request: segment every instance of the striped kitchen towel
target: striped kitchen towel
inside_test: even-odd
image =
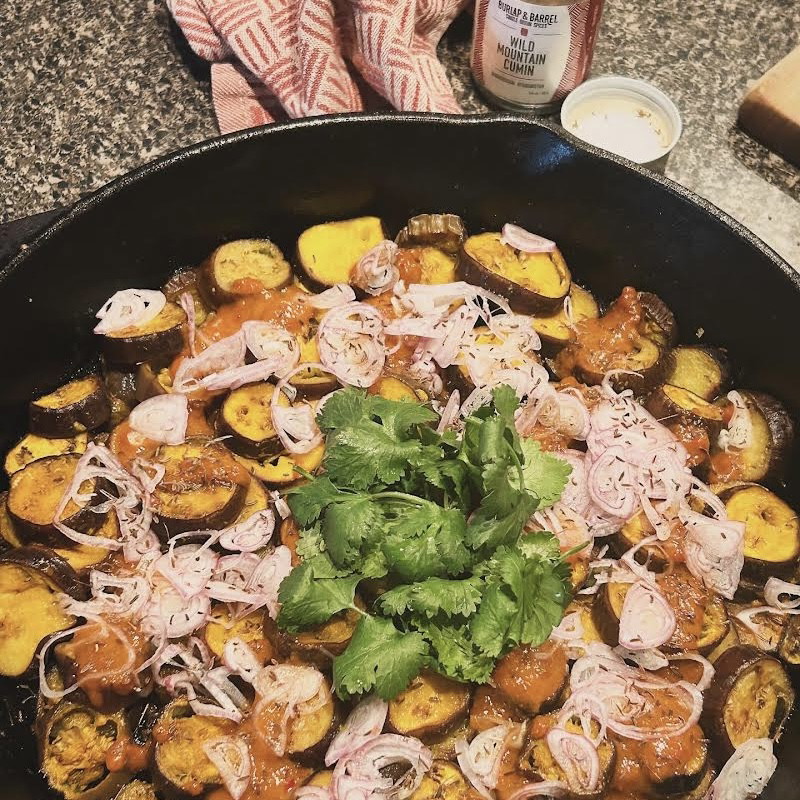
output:
[[[435,49],[443,33],[468,0],[166,0],[170,10],[195,53],[211,62],[212,97],[221,133],[267,124],[284,115],[295,117],[363,110],[363,101],[351,68],[355,69],[369,85],[397,109],[451,113],[461,113]]]

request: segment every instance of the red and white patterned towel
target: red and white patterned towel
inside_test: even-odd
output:
[[[354,66],[370,86],[398,109],[461,113],[435,49],[443,33],[468,0],[167,0],[168,7],[195,53],[212,63],[212,96],[220,130],[224,133],[273,122],[277,116],[299,117],[364,109],[362,99],[347,64]]]

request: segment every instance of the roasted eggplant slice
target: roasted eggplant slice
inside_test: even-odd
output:
[[[668,427],[677,425],[692,426],[699,426],[705,430],[710,440],[715,440],[722,426],[722,409],[718,406],[683,388],[666,383],[653,390],[647,399],[645,406],[653,416]]]
[[[667,383],[687,390],[707,401],[711,401],[725,392],[729,386],[731,371],[727,353],[723,349],[704,346],[682,346],[674,349],[673,354],[672,367],[666,378]]]
[[[523,645],[514,649],[497,662],[492,677],[494,684],[509,702],[529,714],[536,714],[550,709],[556,704],[567,682],[569,674],[566,652],[561,646],[552,642],[547,642],[537,647]]]
[[[88,437],[85,432],[68,438],[51,438],[43,437],[33,434],[27,434],[9,451],[5,458],[4,467],[9,476],[17,472],[36,460],[47,457],[74,453],[81,454],[85,452],[88,442]]]
[[[383,376],[376,381],[367,391],[371,394],[376,394],[386,399],[401,402],[421,403],[422,399],[414,388],[397,377],[391,376]]]
[[[745,523],[743,574],[763,584],[771,575],[790,579],[794,575],[800,555],[800,525],[795,511],[776,495],[761,486],[746,485],[731,488],[721,493],[729,518]]]
[[[231,523],[241,514],[250,480],[248,473],[221,444],[200,438],[193,438],[180,445],[162,445],[156,453],[156,462],[165,466],[165,474],[153,494],[154,505],[160,521],[159,529],[164,527],[169,535],[192,530],[220,529]]]
[[[171,392],[171,378],[167,369],[157,370],[148,363],[143,363],[138,366],[136,373],[136,399],[141,402],[152,397],[165,394]]]
[[[570,272],[559,250],[549,253],[523,253],[502,242],[500,233],[489,232],[471,236],[463,242],[459,257],[459,268],[465,280],[475,285],[484,286],[506,298],[513,309],[521,313],[551,313],[557,310],[569,292],[571,283]]]
[[[271,403],[276,389],[274,385],[269,383],[258,383],[240,387],[230,392],[223,401],[216,418],[216,427],[218,435],[227,437],[226,446],[233,451],[243,456],[255,459],[264,459],[277,454],[282,450],[283,446],[272,423]],[[284,394],[277,400],[282,405],[288,407],[289,403]]]
[[[6,553],[0,560],[0,675],[14,677],[23,676],[32,665],[40,644],[45,638],[74,624],[74,618],[64,612],[58,600],[58,593],[64,589],[54,583],[53,579],[36,568],[6,560],[10,554]],[[77,577],[73,572],[71,577],[77,584]]]
[[[398,249],[394,263],[398,270],[400,278],[408,284],[417,283],[432,285],[454,282],[457,278],[457,257],[434,247],[411,247]]]
[[[301,474],[295,471],[295,465],[309,472],[313,472],[321,466],[324,457],[325,447],[323,443],[306,454],[293,455],[283,453],[265,460],[257,460],[235,455],[236,460],[242,465],[254,476],[269,486],[276,487],[288,486],[302,478]]]
[[[199,795],[221,784],[222,779],[217,768],[208,758],[204,750],[204,744],[232,733],[235,726],[228,720],[205,716],[195,716],[185,698],[179,698],[167,705],[161,718],[153,730],[153,736],[156,742],[154,758],[154,783],[167,794],[180,797]]]
[[[469,687],[426,669],[413,679],[409,687],[389,702],[388,725],[395,732],[402,735],[422,738],[447,732],[466,718],[470,703],[470,692]]]
[[[307,786],[311,786],[323,788],[328,788],[330,787],[333,775],[333,770],[320,770],[312,775],[310,779],[303,785]]]
[[[788,617],[784,626],[783,634],[778,645],[778,654],[785,662],[791,666],[796,666],[800,665],[800,616],[793,615]]]
[[[290,379],[290,383],[302,398],[318,398],[338,388],[338,381],[332,374],[317,367],[311,366],[297,373]],[[317,321],[313,319],[298,336],[300,344],[300,364],[306,363],[310,364],[319,363],[320,358],[316,339]]]
[[[522,770],[533,781],[557,781],[568,786],[568,778],[554,757],[547,742],[547,734],[556,724],[556,716],[550,714],[535,717],[528,729],[528,737],[519,763]],[[610,784],[613,775],[616,758],[616,750],[614,742],[609,737],[603,737],[597,748],[600,765],[600,772],[596,787],[593,791],[581,791],[572,785],[567,796],[572,800],[598,800],[604,796]],[[566,719],[562,726],[568,733],[580,735],[584,732],[579,720],[573,719]],[[592,719],[590,733],[593,737],[599,735],[599,725]]]
[[[618,558],[649,536],[653,535],[654,531],[652,526],[644,513],[640,511],[623,524],[619,531],[612,535],[608,540],[610,551],[614,557]],[[645,545],[635,553],[634,557],[638,563],[647,563],[652,571],[661,572],[669,565],[670,546],[675,547],[677,543],[670,538],[657,544]]]
[[[163,286],[162,290],[168,301],[179,305],[181,296],[186,293],[190,294],[193,300],[195,316],[195,323],[198,327],[203,324],[207,318],[210,310],[205,301],[201,296],[199,288],[199,270],[193,269],[187,269],[176,272]]]
[[[434,758],[443,760],[456,761],[457,757],[457,752],[456,745],[460,739],[470,739],[470,730],[467,718],[458,725],[442,734],[426,735],[425,742],[432,753]]]
[[[710,737],[720,763],[728,758],[739,745],[752,738],[776,738],[780,733],[793,707],[795,696],[789,676],[780,661],[753,647],[738,645],[727,650],[716,660],[714,680],[706,691],[703,715],[703,729]]]
[[[0,552],[4,552],[11,547],[21,547],[23,543],[17,532],[15,524],[8,512],[7,504],[8,492],[0,493],[0,536],[3,540],[0,543]]]
[[[697,650],[701,655],[708,656],[723,644],[731,629],[731,623],[724,603],[718,596],[712,596],[704,608],[703,621],[700,635],[697,641]]]
[[[453,255],[457,254],[466,237],[466,230],[463,220],[455,214],[421,214],[410,218],[404,227],[400,230],[395,239],[399,247],[404,248],[419,246],[429,246]]]
[[[274,658],[274,648],[264,634],[264,622],[265,614],[263,610],[256,611],[232,622],[229,611],[222,606],[213,611],[211,619],[204,628],[204,639],[212,653],[221,661],[225,646],[230,639],[238,638],[246,642],[263,665]]]
[[[129,782],[119,790],[119,792],[114,796],[113,800],[158,800],[155,790],[151,784],[138,779]]]
[[[340,715],[337,703],[331,692],[326,678],[322,705],[314,711],[295,715],[289,722],[287,731],[284,704],[260,703],[255,706],[250,718],[250,722],[257,736],[262,737],[266,744],[276,746],[285,741],[285,755],[304,763],[318,762],[326,750],[340,723]]]
[[[242,297],[285,287],[292,281],[292,270],[279,248],[268,239],[243,239],[226,243],[217,248],[202,265],[199,272],[199,284],[201,295],[208,304],[215,307],[232,302]]]
[[[475,692],[472,701],[469,718],[469,726],[471,730],[478,733],[501,724],[521,723],[526,719],[522,711],[505,696],[498,688],[486,684],[478,687]]]
[[[592,621],[605,643],[613,647],[619,645],[619,627],[624,601],[631,584],[622,582],[615,582],[611,581],[600,586],[594,598],[592,605]]]
[[[20,537],[25,540],[44,540],[63,544],[64,538],[55,528],[53,522],[56,512],[64,494],[71,483],[81,457],[77,453],[43,458],[33,462],[12,476],[8,498],[8,512]],[[71,528],[85,532],[92,531],[103,519],[91,510],[91,499],[87,502],[77,503],[73,500],[69,501],[61,516],[62,521]],[[93,499],[99,488],[95,480],[87,480],[80,486],[80,494]]]
[[[347,220],[319,224],[305,230],[298,239],[297,246],[296,261],[311,289],[323,290],[339,283],[349,283],[352,270],[364,254],[386,238],[382,221],[376,217],[360,217]]]
[[[554,313],[547,316],[537,314],[533,319],[533,326],[541,338],[543,355],[550,357],[555,356],[572,338],[574,325],[585,320],[598,318],[600,314],[599,307],[593,295],[587,290],[573,283],[569,293],[570,307],[571,305],[569,318],[563,306]]]
[[[764,393],[751,391],[740,391],[750,416],[751,433],[749,445],[740,451],[712,452],[708,483],[728,483],[734,481],[746,481],[764,483],[770,486],[779,485],[784,476],[794,442],[794,424],[786,409],[778,400]]]
[[[411,796],[410,800],[478,800],[482,796],[476,792],[456,765],[447,760],[435,760],[417,789]]]
[[[51,549],[41,545],[35,544],[12,549],[0,556],[0,565],[7,564],[16,565],[42,577],[54,591],[59,591],[79,600],[88,598],[88,586],[66,560]]]
[[[130,327],[102,336],[102,351],[110,363],[132,365],[147,361],[162,363],[178,354],[184,346],[183,327],[187,319],[184,310],[175,303],[167,302],[159,314],[153,319],[143,325]]]
[[[52,392],[29,403],[29,425],[32,433],[44,437],[62,439],[99,428],[109,420],[111,412],[110,402],[102,379],[94,374],[68,383]]]
[[[322,669],[330,667],[332,657],[339,655],[345,650],[351,639],[361,614],[353,610],[346,610],[335,615],[325,623],[309,627],[300,633],[292,634],[280,628],[269,616],[265,616],[263,630],[266,638],[281,657],[287,659],[294,657]]]
[[[611,380],[616,390],[631,389],[637,394],[644,394],[663,381],[663,377],[670,367],[670,349],[664,344],[666,333],[658,334],[658,329],[648,322],[648,315],[637,290],[626,286],[604,315],[596,319],[587,319],[576,325],[573,340],[559,352],[551,364],[556,377],[563,379],[572,376],[583,384],[596,385],[601,383],[606,373],[611,370],[626,370],[624,374],[617,375]]]
[[[268,509],[270,502],[270,498],[267,492],[258,480],[251,479],[248,486],[243,506],[241,511],[234,523],[243,522],[257,512]]]
[[[641,332],[648,338],[652,340],[665,350],[673,347],[678,337],[677,322],[672,311],[660,297],[650,292],[639,292],[638,297],[643,313],[643,325]]]
[[[123,713],[105,714],[65,698],[51,710],[45,711],[43,718],[37,721],[39,732],[41,768],[50,786],[67,800],[110,800],[132,778],[128,770],[110,771],[108,765],[114,747],[125,742],[129,734],[126,719]]]

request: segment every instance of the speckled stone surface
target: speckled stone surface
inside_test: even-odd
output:
[[[191,57],[160,0],[58,0],[4,0],[0,14],[0,220],[4,221],[73,202],[111,179],[159,155],[217,134],[210,102],[207,69]],[[702,195],[744,223],[800,270],[800,171],[750,139],[735,127],[736,108],[748,85],[795,45],[800,24],[800,4],[795,0],[766,0],[758,5],[742,0],[711,0],[694,4],[665,0],[657,4],[620,0],[608,0],[592,74],[624,74],[652,81],[671,96],[682,112],[685,132],[667,166],[667,175]],[[467,112],[488,110],[474,91],[468,68],[470,18],[464,17],[450,30],[440,49],[458,96]]]

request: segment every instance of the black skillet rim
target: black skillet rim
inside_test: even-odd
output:
[[[643,181],[660,187],[683,201],[698,207],[710,218],[726,227],[738,238],[757,250],[774,264],[800,293],[800,274],[783,258],[745,226],[710,202],[674,181],[627,160],[582,141],[554,123],[547,120],[511,114],[480,114],[464,115],[382,112],[378,113],[353,113],[326,115],[261,126],[209,139],[166,154],[113,180],[67,209],[31,241],[0,270],[0,288],[7,277],[25,264],[26,260],[45,243],[76,219],[113,196],[147,177],[206,152],[223,149],[231,144],[252,140],[268,140],[271,135],[298,129],[326,128],[335,125],[393,122],[416,124],[438,124],[460,126],[488,126],[511,123],[542,128],[568,143],[571,147],[596,159],[612,162],[638,174]]]

